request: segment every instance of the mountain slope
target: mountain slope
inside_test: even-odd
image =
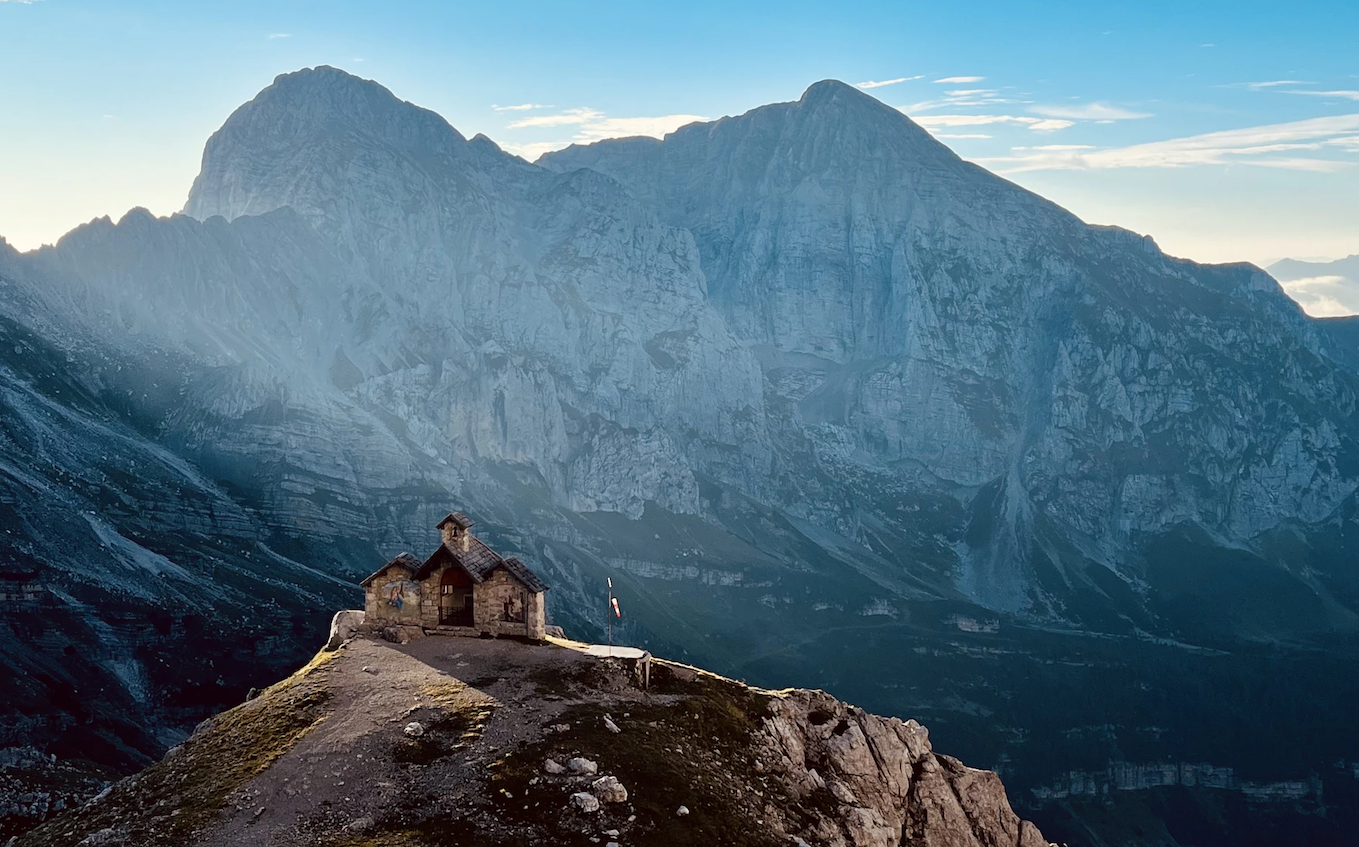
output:
[[[343,582],[275,552],[266,528],[196,468],[149,437],[132,409],[158,388],[133,376],[148,362],[92,349],[63,349],[17,317],[32,309],[20,293],[32,284],[6,245],[0,245],[0,293],[0,508],[0,585],[6,609],[0,642],[0,747],[38,745],[46,752],[118,768],[143,765],[183,736],[183,727],[240,696],[261,670],[285,668],[295,660],[292,639],[315,634],[324,623],[311,615],[312,607],[350,594]],[[140,398],[127,391],[124,379],[141,385]]]
[[[98,800],[19,839],[19,847],[81,843],[155,845],[390,844],[394,845],[591,844],[675,845],[714,842],[745,845],[802,843],[865,847],[951,844],[960,847],[1040,847],[1047,843],[1033,826],[1013,815],[997,777],[933,752],[926,730],[913,721],[878,718],[819,692],[755,690],[683,665],[651,662],[652,686],[643,691],[628,661],[590,656],[571,647],[431,638],[400,648],[360,638],[334,654],[320,654],[305,669],[209,722],[156,766],[116,785]]]

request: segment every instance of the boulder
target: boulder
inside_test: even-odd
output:
[[[565,773],[567,768],[554,760],[549,758],[544,763],[543,769],[547,774],[557,775]]]
[[[597,773],[598,767],[594,761],[581,757],[574,757],[566,761],[566,766],[572,773],[584,775],[589,775]]]
[[[361,610],[341,610],[334,615],[331,623],[329,636],[325,649],[331,651],[338,649],[342,643],[351,638],[357,633],[364,622],[365,612]]]
[[[598,811],[600,807],[600,801],[593,794],[585,792],[578,792],[571,795],[570,802],[573,806],[583,812],[590,813]]]
[[[591,784],[591,791],[602,803],[614,803],[625,802],[628,797],[627,790],[615,776],[602,776]]]

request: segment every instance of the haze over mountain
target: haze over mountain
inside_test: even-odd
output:
[[[456,503],[477,518],[498,548],[531,561],[553,586],[549,615],[581,638],[603,625],[596,585],[610,572],[627,599],[626,638],[767,684],[820,686],[877,711],[923,717],[968,760],[1013,773],[1017,805],[1105,790],[1116,762],[1199,763],[1236,771],[1220,788],[1282,784],[1359,757],[1349,722],[1359,590],[1353,561],[1359,464],[1355,338],[1306,316],[1265,272],[1248,265],[1205,266],[1166,257],[1148,237],[1094,226],[956,156],[903,114],[840,82],[817,82],[799,99],[653,138],[605,141],[525,162],[360,78],[326,66],[280,76],[212,135],[183,214],[160,220],[140,210],[77,228],[52,248],[0,257],[5,313],[16,335],[5,416],[12,503],[6,538],[26,589],[12,639],[6,672],[80,650],[117,685],[54,677],[14,706],[38,739],[116,732],[89,712],[129,708],[145,738],[124,744],[143,757],[193,721],[169,707],[176,682],[148,671],[161,658],[123,622],[161,614],[175,650],[220,649],[220,703],[244,693],[260,658],[297,659],[283,630],[244,649],[240,627],[317,626],[347,581],[395,553],[425,547],[437,517]],[[1321,788],[1283,797],[1284,811],[1327,809]],[[86,634],[50,635],[56,615],[87,622]],[[1343,797],[1352,776],[1327,772],[1325,798]],[[1273,738],[1243,750],[1238,738],[1267,721]],[[1332,837],[1335,810],[1308,837]],[[40,409],[46,454],[32,450]]]
[[[1286,292],[1301,304],[1309,314],[1319,317],[1335,317],[1359,314],[1359,255],[1352,255],[1345,258],[1328,262],[1318,262],[1283,259],[1268,266],[1269,273],[1281,282]]]

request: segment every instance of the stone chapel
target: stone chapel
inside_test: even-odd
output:
[[[423,562],[404,552],[360,583],[365,591],[365,623],[374,626],[419,627],[424,633],[475,636],[518,636],[537,641],[545,638],[545,612],[544,593],[548,588],[530,568],[516,558],[503,558],[470,532],[474,522],[461,512],[453,512],[437,524],[443,543]]]

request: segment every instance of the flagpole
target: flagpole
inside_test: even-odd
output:
[[[606,608],[606,617],[608,621],[608,656],[611,657],[612,651],[612,622],[614,610],[613,608],[612,585],[611,577],[606,577],[608,588],[608,604]]]

